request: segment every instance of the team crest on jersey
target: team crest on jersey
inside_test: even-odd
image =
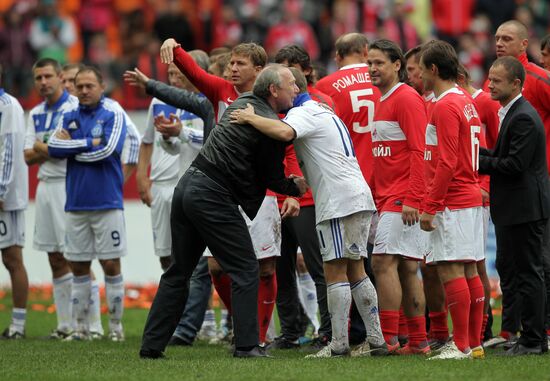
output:
[[[91,133],[92,137],[94,138],[98,138],[102,136],[103,132],[103,122],[102,120],[98,120],[96,123],[96,125],[92,128]]]

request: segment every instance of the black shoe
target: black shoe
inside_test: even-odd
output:
[[[13,330],[9,328],[6,328],[0,337],[0,340],[15,340],[24,339],[25,337],[25,333],[22,333],[18,331]]]
[[[504,356],[512,356],[533,355],[539,355],[543,353],[540,345],[533,347],[528,347],[524,345],[517,342],[514,346],[505,352]]]
[[[519,340],[519,336],[514,335],[509,338],[508,341],[502,344],[502,348],[506,351],[510,350],[518,341]]]
[[[313,339],[311,343],[307,346],[303,346],[302,348],[304,351],[311,352],[318,352],[329,344],[330,340],[327,336],[320,336],[314,339]]]
[[[264,348],[257,346],[256,346],[249,350],[243,350],[235,349],[234,354],[233,352],[233,357],[240,358],[270,358],[273,356],[268,355]]]
[[[294,343],[294,341],[291,341],[281,336],[275,338],[273,342],[266,346],[267,351],[268,350],[277,349],[293,349],[301,347],[297,339]]]
[[[190,342],[178,336],[174,336],[176,335],[172,336],[169,342],[168,341],[168,346],[190,346],[194,345]]]
[[[154,359],[165,358],[165,354],[161,351],[149,349],[141,349],[139,353],[140,358],[145,359]]]

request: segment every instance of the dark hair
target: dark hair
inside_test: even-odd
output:
[[[37,68],[43,68],[47,66],[49,66],[53,67],[53,68],[58,75],[61,71],[61,67],[58,61],[54,59],[50,58],[42,58],[35,62],[32,68],[33,73]]]
[[[339,37],[335,43],[335,49],[337,54],[342,58],[354,54],[362,54],[369,43],[367,38],[364,34],[358,33],[349,33]]]
[[[542,38],[541,41],[541,50],[543,50],[547,48],[550,48],[550,34],[548,34]]]
[[[401,49],[395,42],[385,39],[379,39],[370,44],[369,50],[374,50],[374,49],[382,51],[391,61],[392,63],[398,61],[400,62],[400,68],[398,73],[399,81],[403,82],[407,79],[406,67],[406,63]]]
[[[75,83],[77,78],[81,73],[93,73],[100,84],[103,84],[103,76],[98,68],[97,68],[93,66],[85,66],[82,68],[76,73],[75,78]]]
[[[423,45],[419,45],[417,46],[416,46],[407,51],[404,56],[406,61],[407,61],[412,57],[416,58],[415,59],[415,62],[418,64],[420,60],[421,54],[420,55]]]
[[[311,83],[311,73],[312,69],[313,70],[310,57],[306,50],[302,47],[297,45],[287,45],[279,50],[276,55],[274,59],[276,63],[282,63],[286,61],[290,67],[295,64],[298,64],[303,71],[308,69],[310,70],[310,74],[305,76],[308,82]]]
[[[457,71],[458,75],[462,75],[464,78],[465,83],[469,84],[471,81],[470,75],[469,72],[465,66],[461,63],[459,63],[458,69]]]
[[[443,80],[449,80],[456,81],[458,73],[458,67],[459,61],[455,50],[449,43],[439,40],[432,40],[424,45],[421,52],[421,59],[425,67],[430,67],[433,65],[438,68],[438,76]]]
[[[520,87],[524,87],[523,86],[525,79],[525,70],[523,66],[519,60],[514,57],[510,56],[503,56],[494,61],[491,67],[502,66],[507,72],[507,77],[510,83],[514,81],[514,80],[519,79],[520,81]]]
[[[258,66],[263,67],[267,64],[267,55],[263,47],[255,43],[242,43],[237,45],[232,49],[231,54],[234,55],[244,56],[249,58],[254,66]]]

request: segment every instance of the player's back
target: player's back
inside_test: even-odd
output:
[[[492,149],[496,143],[498,137],[499,127],[499,122],[498,111],[501,107],[499,103],[490,97],[490,94],[480,89],[473,94],[472,95],[473,101],[479,116],[485,136],[487,148]]]
[[[366,180],[369,181],[372,177],[372,145],[371,132],[375,109],[375,105],[380,97],[380,93],[378,89],[372,85],[368,67],[365,63],[343,66],[341,69],[323,78],[317,82],[316,88],[330,96],[336,103],[338,114],[347,127],[354,145],[357,155],[357,159]]]

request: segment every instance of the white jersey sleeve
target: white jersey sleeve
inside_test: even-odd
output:
[[[36,137],[36,132],[34,124],[34,120],[32,116],[32,109],[28,116],[27,120],[25,137],[24,150],[33,149],[35,143],[37,138]]]
[[[296,139],[302,138],[312,134],[317,129],[314,122],[315,119],[310,116],[307,112],[302,112],[305,110],[300,107],[295,107],[288,112],[285,118],[282,119],[282,121],[290,126],[295,131],[296,135]]]
[[[127,129],[122,155],[122,164],[137,164],[138,160],[139,152],[139,148],[141,141],[139,134],[139,132],[137,128],[127,113],[123,110],[124,118],[126,123]]]

